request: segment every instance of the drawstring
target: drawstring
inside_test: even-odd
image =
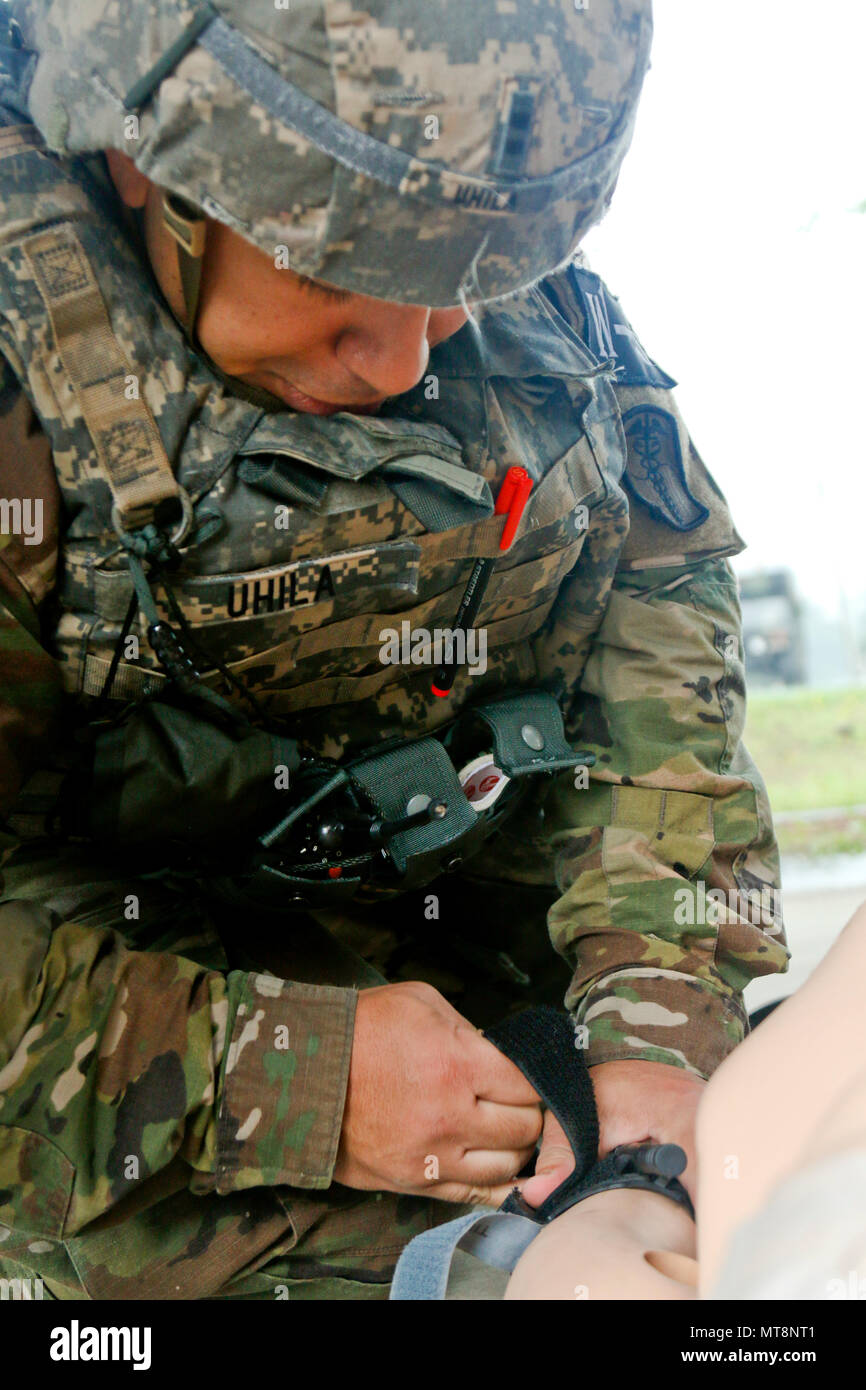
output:
[[[120,635],[113,651],[109,669],[102,687],[96,699],[95,710],[95,717],[99,719],[104,709],[114,684],[120,660],[122,650],[130,631],[139,606],[138,594],[134,592],[131,597],[121,629]]]
[[[265,710],[253,692],[234,676],[223,663],[204,648],[200,640],[193,632],[178,602],[173,590],[165,577],[160,577],[170,610],[190,649],[199,653],[222,675],[228,686],[249,703],[258,719],[264,725],[268,722]]]
[[[133,603],[140,610],[148,625],[148,640],[161,665],[183,695],[201,700],[235,724],[250,724],[247,716],[205,684],[191,656],[173,628],[160,616],[144,564],[145,558],[153,566],[152,577],[161,581],[169,598],[169,603],[176,618],[180,615],[180,624],[193,650],[194,645],[189,627],[161,570],[178,568],[181,558],[175,545],[151,524],[125,536],[128,565],[135,592],[127,617],[130,624],[134,615]],[[116,646],[109,677],[113,682],[122,643],[128,632],[128,626]]]

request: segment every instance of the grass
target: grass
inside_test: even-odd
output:
[[[766,781],[775,814],[866,806],[866,689],[816,690],[799,688],[750,692],[745,737],[746,743]],[[776,827],[782,852],[802,854],[866,853],[866,815],[852,810],[834,817],[780,824]]]
[[[776,832],[781,851],[785,854],[810,857],[841,854],[866,854],[866,814],[852,812],[829,820],[812,820],[787,823],[776,821]]]

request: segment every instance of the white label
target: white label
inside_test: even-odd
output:
[[[463,767],[458,774],[461,785],[470,804],[476,812],[482,812],[492,806],[504,790],[510,780],[495,764],[492,753],[487,753],[479,756]]]

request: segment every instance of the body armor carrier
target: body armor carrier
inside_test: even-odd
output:
[[[15,124],[0,131],[0,177],[6,167],[3,276],[17,312],[0,320],[0,341],[51,440],[67,522],[53,646],[92,752],[61,815],[67,830],[139,849],[151,842],[248,847],[231,874],[251,892],[277,886],[304,903],[419,886],[479,847],[539,779],[592,761],[568,742],[574,691],[607,595],[569,581],[583,547],[618,545],[627,530],[622,431],[614,393],[576,334],[537,287],[479,311],[479,319],[433,352],[428,377],[381,416],[308,417],[247,399],[190,347],[157,290],[143,250],[119,209],[102,158],[62,159],[45,151],[32,126]],[[384,634],[449,630],[475,560],[498,558],[477,621],[487,637],[486,669],[459,668],[446,701],[430,694],[432,660],[407,665],[382,661]],[[515,464],[526,468],[534,484],[513,545],[500,557],[502,518],[493,514],[493,492]],[[487,757],[503,787],[494,805],[472,805],[464,791],[468,768]]]

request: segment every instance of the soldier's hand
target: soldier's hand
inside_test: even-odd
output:
[[[347,1097],[334,1180],[353,1188],[429,1195],[448,1201],[500,1205],[514,1185],[513,1179],[530,1157],[543,1128],[539,1097],[516,1066],[489,1042],[432,987],[417,981],[362,990],[359,995]]]
[[[599,1116],[600,1134],[599,1157],[620,1145],[648,1142],[679,1144],[686,1152],[688,1164],[680,1179],[694,1203],[696,1195],[695,1118],[705,1081],[676,1067],[660,1063],[626,1060],[599,1064],[590,1070]],[[545,1114],[543,1137],[534,1177],[520,1183],[524,1199],[533,1207],[539,1206],[573,1170],[574,1159],[564,1132],[550,1111]]]

